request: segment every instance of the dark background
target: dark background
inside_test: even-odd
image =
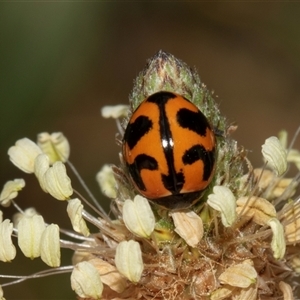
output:
[[[219,2],[134,2],[110,1],[86,2],[0,3],[0,186],[8,180],[21,177],[26,179],[26,186],[18,198],[18,204],[23,208],[34,206],[44,215],[46,221],[56,223],[65,228],[71,228],[65,212],[66,205],[41,192],[33,175],[24,175],[8,161],[7,150],[18,138],[27,137],[35,140],[37,133],[61,131],[68,137],[71,145],[71,160],[97,198],[107,207],[109,202],[100,192],[94,177],[104,163],[118,164],[118,148],[114,142],[116,129],[114,121],[100,118],[100,109],[103,105],[127,103],[133,80],[142,69],[148,59],[160,49],[170,52],[191,66],[196,66],[203,82],[218,95],[221,110],[230,122],[237,122],[239,128],[233,137],[250,152],[248,156],[255,166],[261,166],[261,146],[265,139],[283,129],[287,129],[292,137],[300,123],[300,3],[274,2],[255,3]],[[74,299],[68,274],[28,281],[5,289],[5,298],[10,299]],[[19,254],[11,264],[0,263],[0,274],[28,274],[48,268],[36,258],[33,262]],[[70,264],[71,252],[65,251],[63,264]],[[10,217],[15,210],[3,209],[5,217]],[[73,187],[78,187],[77,181],[73,181]]]

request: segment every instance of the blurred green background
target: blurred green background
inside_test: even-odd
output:
[[[101,203],[108,209],[109,201],[102,196],[95,180],[95,175],[104,163],[118,164],[118,148],[115,143],[116,127],[114,121],[101,119],[100,109],[103,105],[127,103],[133,80],[142,69],[148,59],[160,49],[170,52],[191,66],[196,66],[203,82],[218,95],[221,110],[230,122],[235,122],[240,126],[233,137],[250,152],[248,156],[255,166],[261,166],[261,145],[268,136],[275,135],[284,127],[292,135],[300,124],[300,3],[274,2],[257,3],[215,2],[143,2],[107,1],[83,2],[64,2],[0,3],[0,167],[1,187],[7,180],[21,177],[26,179],[26,186],[17,201],[22,208],[33,206],[44,215],[47,222],[57,223],[63,227],[70,228],[65,209],[66,205],[42,193],[34,177],[25,175],[12,166],[7,157],[7,150],[16,140],[25,136],[35,140],[37,133],[61,131],[68,137],[71,145],[71,160]],[[67,274],[44,279],[32,280],[5,289],[5,299],[75,299]],[[0,263],[0,274],[29,274],[47,267],[37,259],[32,262],[19,253],[17,259],[10,264]],[[70,264],[70,251],[63,254],[63,264]],[[10,208],[4,210],[5,217],[10,217],[14,211]],[[73,186],[78,186],[75,180]]]

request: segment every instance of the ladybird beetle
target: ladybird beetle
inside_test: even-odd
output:
[[[188,207],[200,199],[203,190],[208,186],[212,179],[215,167],[215,136],[206,117],[197,107],[184,97],[171,92],[161,91],[146,98],[133,113],[124,134],[123,145],[123,156],[131,178],[134,185],[140,194],[155,203],[169,209],[179,209]]]

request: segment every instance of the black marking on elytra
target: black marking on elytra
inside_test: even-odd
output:
[[[185,182],[184,175],[182,172],[178,172],[178,173],[175,172],[168,175],[166,175],[162,174],[162,181],[166,189],[172,192],[172,194],[179,194]]]
[[[147,133],[151,130],[153,123],[147,116],[139,116],[133,123],[129,123],[125,131],[124,135],[124,139],[127,143],[130,149],[133,149],[140,139]]]
[[[133,180],[135,182],[139,189],[144,191],[147,189],[146,188],[141,177],[141,170],[143,169],[154,170],[158,170],[158,164],[156,160],[152,157],[145,154],[139,154],[135,159],[133,163],[128,165],[129,173],[130,173]]]
[[[157,104],[159,106],[165,106],[165,105],[169,100],[177,97],[178,96],[171,92],[162,91],[160,92],[155,93],[148,97],[146,101],[149,102]]]
[[[185,108],[183,108],[178,111],[176,116],[178,124],[182,127],[193,131],[202,136],[206,136],[206,129],[210,127],[208,122],[205,116],[199,110],[196,112],[190,110]]]
[[[167,163],[168,169],[168,175],[162,174],[162,180],[165,188],[173,194],[178,194],[182,188],[185,182],[183,172],[176,172],[174,162],[173,139],[169,121],[166,112],[166,104],[168,101],[177,97],[178,96],[170,92],[161,91],[150,96],[147,100],[149,102],[154,103],[158,106],[159,110],[159,120],[160,136],[165,158]]]
[[[210,151],[206,150],[203,146],[198,144],[191,147],[190,149],[186,150],[182,158],[183,163],[186,165],[190,165],[194,163],[199,160],[202,160],[203,162],[204,167],[203,180],[206,181],[208,180],[213,170],[215,161],[215,148]]]

